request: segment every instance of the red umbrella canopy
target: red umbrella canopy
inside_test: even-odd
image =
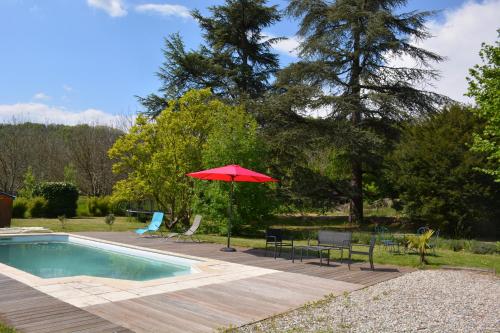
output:
[[[204,180],[216,180],[229,182],[233,181],[238,182],[277,182],[277,180],[264,174],[258,173],[248,169],[242,167],[238,165],[228,165],[222,167],[195,172],[187,174],[188,176]]]

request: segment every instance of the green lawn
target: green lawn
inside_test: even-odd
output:
[[[429,268],[435,268],[445,265],[450,266],[469,267],[492,269],[500,273],[500,254],[475,254],[468,251],[455,252],[446,248],[439,248],[434,255],[428,256]],[[110,231],[109,227],[104,222],[104,217],[90,217],[68,219],[64,231],[57,219],[13,219],[13,226],[41,226],[56,231],[74,232],[83,231]],[[284,226],[295,231],[302,239],[306,239],[309,232],[314,230],[327,228],[344,230],[346,225],[343,217],[323,217],[319,218],[290,217],[270,220],[267,226]],[[377,246],[375,252],[374,263],[416,267],[420,264],[417,254],[393,254]],[[266,245],[262,237],[232,237],[232,244],[236,246],[262,248]],[[130,231],[145,226],[145,224],[118,216],[111,231]],[[201,239],[208,242],[224,244],[226,240],[225,236],[209,235],[200,235]],[[369,231],[355,231],[355,238],[369,238]],[[402,226],[394,225],[395,230],[405,230]],[[332,257],[338,256],[337,250],[332,252]],[[366,260],[366,257],[354,257],[354,259]],[[299,244],[306,244],[305,240],[295,242]],[[257,233],[258,228],[254,228],[252,233]],[[369,230],[369,226],[360,229]]]

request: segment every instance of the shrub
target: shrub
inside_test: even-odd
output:
[[[109,197],[90,197],[88,200],[88,210],[92,217],[93,216],[105,216],[109,214],[111,210],[111,201]]]
[[[57,217],[61,225],[61,228],[64,230],[66,226],[66,223],[67,219],[65,215],[61,215]]]
[[[474,131],[480,130],[482,125],[466,107],[453,106],[427,120],[418,122],[405,129],[400,142],[386,160],[386,175],[404,204],[404,214],[417,224],[424,225],[428,224],[432,227],[441,230],[442,234],[457,237],[466,237],[489,236],[495,231],[496,223],[500,218],[500,188],[491,176],[478,172],[477,168],[485,168],[488,162],[482,154],[470,151]]]
[[[464,240],[456,239],[458,240],[454,239],[450,241],[450,249],[454,251],[454,252],[458,252],[464,250],[465,246],[465,244]]]
[[[91,216],[89,211],[89,207],[88,200],[89,202],[89,197],[85,196],[80,196],[77,202],[77,216],[82,217]]]
[[[44,197],[47,201],[47,206],[46,217],[55,217],[64,215],[67,217],[72,217],[76,216],[77,203],[78,197],[78,191],[76,186],[72,184],[61,182],[48,182],[37,185],[33,195]]]
[[[471,249],[471,253],[472,252],[476,254],[494,254],[496,251],[496,245],[492,243],[477,242],[473,242]]]
[[[107,225],[109,226],[110,230],[112,229],[112,225],[113,225],[115,221],[115,217],[114,214],[108,214],[105,218],[104,220]]]
[[[44,197],[33,197],[29,202],[29,212],[30,216],[34,218],[38,218],[46,216],[47,212],[47,208],[48,202]]]
[[[12,216],[15,218],[24,218],[26,213],[28,210],[28,200],[22,197],[18,197],[13,201]]]

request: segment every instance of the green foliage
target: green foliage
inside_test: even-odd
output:
[[[212,168],[232,164],[239,164],[247,168],[258,171],[265,172],[265,166],[262,162],[266,160],[265,144],[260,140],[257,131],[257,122],[241,108],[232,108],[224,112],[217,113],[212,120],[213,124],[202,150],[203,169]],[[268,184],[235,183],[234,189],[233,220],[234,231],[238,232],[238,226],[245,222],[260,220],[267,216],[274,205]],[[225,232],[225,222],[228,217],[228,208],[230,188],[230,184],[223,182],[202,182],[196,181],[196,195],[194,203],[195,209],[211,220],[218,221],[219,232]]]
[[[188,223],[194,199],[194,207],[203,214],[207,214],[217,221],[217,225],[223,224],[227,216],[228,198],[228,184],[213,182],[195,182],[192,178],[186,177],[187,173],[231,163],[240,163],[247,167],[263,171],[262,160],[266,155],[257,136],[257,123],[239,107],[230,106],[214,98],[208,90],[193,91],[187,93],[176,103],[178,108],[172,105],[151,122],[140,115],[128,134],[119,139],[110,151],[110,156],[117,161],[113,168],[117,172],[126,172],[129,176],[115,185],[114,199],[139,200],[150,197],[154,199],[161,210],[172,212],[172,217]],[[255,184],[238,184],[236,191],[236,220],[245,220],[261,218],[267,214],[271,205],[265,185]]]
[[[109,214],[112,210],[111,201],[111,197],[107,196],[103,197],[89,197],[87,201],[88,209],[89,212],[91,216],[105,216]]]
[[[474,138],[473,150],[481,152],[487,153],[491,164],[481,169],[484,172],[494,176],[497,182],[500,182],[500,41],[497,40],[494,45],[483,44],[480,53],[483,65],[476,65],[470,71],[471,78],[468,78],[469,84],[468,96],[472,97],[476,100],[477,108],[471,110],[481,118],[485,120],[486,125],[481,132],[475,133]],[[500,28],[497,33],[500,37]]]
[[[28,210],[29,200],[25,198],[21,197],[17,197],[13,202],[12,213],[12,217],[15,218],[24,218]]]
[[[22,188],[19,192],[19,196],[27,198],[31,198],[32,197],[34,192],[37,185],[37,181],[33,172],[33,170],[31,166],[29,166],[24,175]]]
[[[73,217],[76,216],[77,201],[79,194],[75,185],[62,182],[46,182],[38,185],[34,191],[34,195],[44,197],[47,201],[47,206],[46,217],[56,217],[62,215],[69,217]]]
[[[37,218],[46,217],[48,214],[48,200],[43,197],[34,197],[29,200],[29,215],[33,218]]]
[[[16,333],[17,331],[13,328],[6,325],[0,322],[0,333]]]
[[[162,81],[162,96],[152,94],[144,98],[139,98],[140,102],[145,106],[149,115],[156,116],[171,102],[184,94],[191,89],[198,89],[209,88],[216,94],[224,98],[240,102],[244,99],[261,97],[269,87],[269,79],[279,67],[278,55],[271,52],[272,45],[281,38],[264,38],[262,31],[279,20],[280,16],[277,6],[266,6],[267,0],[226,0],[224,4],[216,6],[209,7],[210,16],[204,16],[197,10],[193,11],[192,16],[197,20],[202,31],[205,42],[198,50],[186,50],[180,34],[174,34],[165,40],[165,47],[164,51],[165,61],[157,75]]]
[[[497,252],[496,246],[495,244],[482,242],[474,241],[476,242],[472,242],[471,251],[472,253],[479,254],[493,254]]]
[[[414,249],[418,252],[420,259],[420,264],[422,264],[427,263],[425,258],[427,251],[429,247],[430,240],[434,232],[433,230],[429,230],[424,233],[420,235],[412,235],[408,236],[408,245],[410,249]]]
[[[351,188],[346,193],[352,202],[351,218],[363,220],[363,173],[375,157],[372,152],[381,149],[380,144],[390,131],[385,130],[395,122],[421,114],[428,114],[436,111],[436,106],[448,100],[443,96],[420,89],[420,84],[437,77],[437,72],[427,67],[428,63],[441,61],[442,57],[432,52],[411,45],[409,41],[414,39],[421,40],[430,37],[424,22],[433,13],[415,11],[407,13],[400,13],[406,2],[387,0],[379,1],[339,0],[335,1],[315,0],[291,0],[286,10],[287,14],[300,21],[298,35],[301,40],[299,48],[300,61],[293,63],[279,73],[277,84],[293,104],[293,108],[299,115],[310,114],[310,110],[321,110],[326,128],[334,119],[348,127],[348,135],[342,137],[350,168]],[[394,56],[412,58],[424,66],[393,66],[390,60]]]
[[[491,176],[475,171],[488,163],[482,154],[470,151],[469,147],[472,142],[472,135],[481,125],[468,109],[460,106],[453,106],[444,110],[441,114],[408,126],[394,152],[386,160],[387,176],[404,204],[404,213],[415,222],[421,225],[427,224],[447,234],[457,237],[475,235],[489,235],[496,230],[496,222],[500,217],[500,189]]]
[[[110,230],[112,230],[112,227],[114,223],[116,218],[115,218],[114,214],[109,214],[105,216],[104,222],[109,226]]]

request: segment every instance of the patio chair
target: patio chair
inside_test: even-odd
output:
[[[430,240],[428,246],[429,244],[429,249],[431,249],[432,250],[434,255],[436,254],[436,250],[438,243],[438,239],[440,230],[438,229],[432,236]]]
[[[146,233],[150,233],[158,231],[160,232],[160,235],[162,235],[162,232],[160,228],[163,221],[164,213],[162,212],[154,212],[150,223],[147,228],[143,228],[135,230],[135,233],[140,235],[144,235]]]
[[[353,250],[351,245],[351,248],[349,252],[349,261],[348,266],[349,270],[352,263],[352,256],[353,254],[360,255],[364,255],[368,256],[371,270],[374,270],[373,257],[373,252],[375,247],[376,241],[376,235],[372,235],[371,239],[369,244],[357,244],[354,246],[360,247],[364,247],[368,249],[363,251],[361,250]]]
[[[265,248],[265,256],[267,256],[268,246],[274,246],[274,258],[277,259],[277,254],[281,257],[282,248],[283,246],[287,247],[291,247],[290,258],[292,255],[294,243],[293,245],[293,236],[286,234],[285,230],[281,229],[267,229],[265,236],[266,243]],[[278,252],[278,247],[279,249],[279,255]]]
[[[198,241],[196,242],[201,242],[201,240],[195,234],[200,225],[202,219],[202,215],[196,215],[190,228],[186,231],[182,233],[170,233],[166,236],[167,240],[172,238],[177,237],[176,242],[177,242],[181,239],[185,239],[190,238],[193,242]]]
[[[389,249],[391,252],[395,252],[395,248],[397,247],[397,251],[399,254],[399,244],[400,243],[395,240],[394,240],[387,227],[382,226],[378,226],[375,228],[375,232],[376,232],[380,242],[384,247],[385,250]]]
[[[428,228],[430,227],[424,226],[420,227],[419,227],[416,232],[416,234],[420,234],[419,235],[423,234],[430,229]]]

